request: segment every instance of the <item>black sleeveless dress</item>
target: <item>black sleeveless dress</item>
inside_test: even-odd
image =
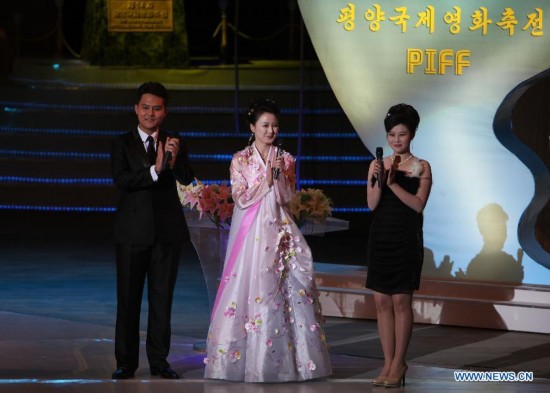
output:
[[[423,243],[423,213],[418,213],[401,202],[388,186],[383,188],[380,202],[374,213],[368,244],[367,259],[368,269],[366,283],[366,287],[380,293],[388,294],[411,293],[419,288],[420,278],[422,267],[424,250]],[[405,172],[397,171],[395,178],[396,183],[410,193],[416,194],[419,186],[419,178],[406,176]]]

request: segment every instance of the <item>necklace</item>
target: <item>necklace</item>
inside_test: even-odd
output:
[[[264,161],[265,163],[265,159],[266,160],[269,153],[269,149],[264,153],[258,149],[257,145],[256,148],[258,151],[260,155]]]
[[[413,157],[415,156],[411,153],[409,157],[402,161],[397,164],[398,167],[402,165],[412,158]],[[395,155],[393,155],[392,158],[392,164],[395,160]]]

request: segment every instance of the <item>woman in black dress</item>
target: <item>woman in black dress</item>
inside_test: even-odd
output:
[[[428,200],[432,183],[432,175],[429,163],[414,156],[410,150],[410,144],[415,135],[420,119],[416,110],[411,105],[399,104],[390,108],[384,120],[388,143],[393,153],[387,157],[372,161],[368,172],[367,202],[374,215],[370,231],[367,259],[368,267],[366,286],[374,291],[374,297],[377,313],[378,329],[385,360],[380,376],[372,380],[374,385],[389,387],[398,387],[405,383],[405,375],[407,368],[405,357],[412,331],[413,320],[412,301],[412,292],[418,289],[423,259],[423,217],[422,212]]]

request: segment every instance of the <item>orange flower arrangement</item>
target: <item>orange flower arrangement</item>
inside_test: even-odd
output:
[[[178,191],[181,203],[183,207],[198,210],[200,219],[204,214],[219,228],[230,225],[234,207],[231,191],[231,187],[225,182],[220,184],[212,183],[207,185],[195,178],[195,181],[186,186],[178,183]],[[297,191],[289,204],[290,210],[298,227],[302,227],[308,219],[318,223],[323,223],[332,213],[332,200],[325,195],[322,190],[309,188]]]
[[[186,186],[178,183],[178,192],[182,206],[187,208],[199,210],[201,219],[204,213],[219,229],[225,225],[230,225],[233,212],[234,204],[232,199],[231,188],[224,182],[221,184],[212,183],[207,185],[195,178],[195,181]]]
[[[332,213],[332,200],[325,195],[322,190],[309,188],[297,191],[290,203],[290,210],[298,227],[302,227],[308,218],[317,223],[323,223]]]

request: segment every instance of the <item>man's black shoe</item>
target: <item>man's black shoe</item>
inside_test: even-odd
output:
[[[122,367],[123,368],[118,368],[112,375],[112,379],[129,379],[134,377],[135,373],[135,372],[129,369]]]
[[[168,366],[163,369],[159,370],[160,369],[151,369],[151,375],[154,376],[160,376],[161,378],[168,379],[180,379],[180,375]]]

